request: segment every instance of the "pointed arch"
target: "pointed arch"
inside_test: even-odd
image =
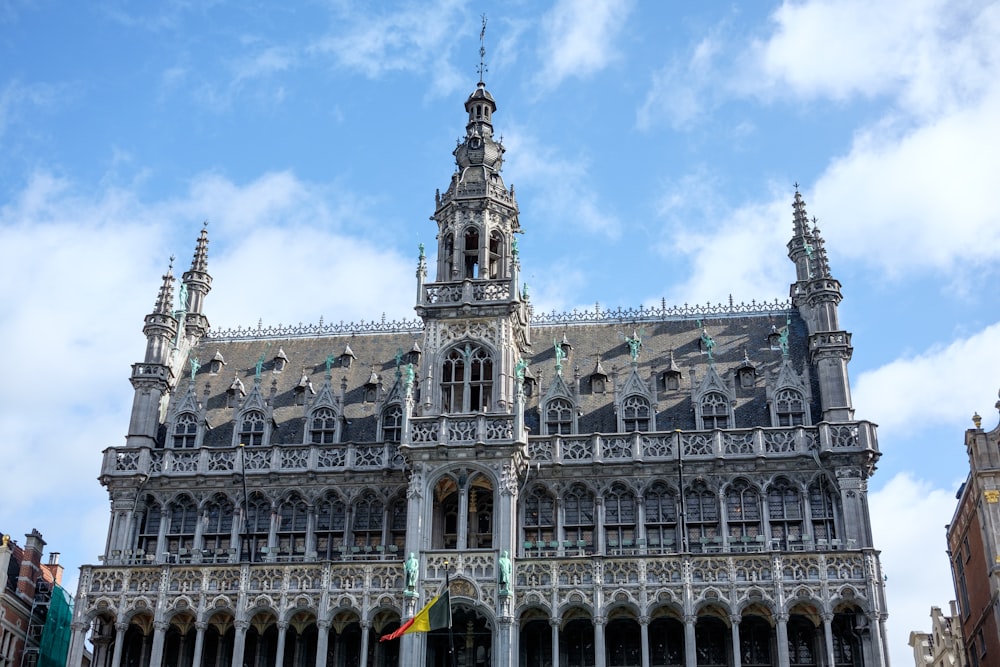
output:
[[[263,411],[255,409],[244,411],[240,416],[239,423],[239,428],[236,434],[237,438],[237,445],[241,444],[249,446],[262,446],[266,444],[267,429],[266,426],[266,417]]]
[[[604,523],[605,542],[609,553],[626,552],[633,548],[637,535],[637,505],[634,491],[621,482],[615,482],[604,495]]]
[[[336,490],[328,490],[316,503],[316,517],[315,530],[316,550],[319,560],[333,560],[337,558],[343,553],[345,546],[345,534],[348,515],[347,504],[341,495]]]
[[[544,435],[568,435],[576,432],[575,411],[571,402],[568,398],[556,397],[545,402],[544,410]]]
[[[309,506],[299,493],[292,491],[279,505],[277,515],[277,524],[276,528],[278,555],[282,560],[301,560],[305,554],[308,525]]]
[[[381,441],[391,443],[401,443],[403,419],[403,409],[401,404],[396,401],[387,405],[381,412],[379,426],[381,430]]]
[[[763,536],[761,521],[761,502],[759,489],[744,478],[738,478],[731,483],[726,490],[726,518],[728,530],[728,540],[731,546],[747,546],[747,542],[755,542],[758,536]]]
[[[352,515],[353,519],[351,530],[354,545],[360,552],[371,553],[376,547],[384,544],[383,533],[385,522],[385,504],[383,498],[372,489],[367,489],[356,497],[352,505]]]
[[[563,537],[565,541],[576,543],[582,542],[587,545],[594,545],[595,515],[595,495],[591,490],[582,484],[578,483],[571,486],[564,494],[562,498],[562,503],[564,511]]]
[[[556,517],[555,512],[556,502],[554,497],[543,485],[535,485],[524,498],[524,512],[522,526],[525,554],[531,549],[540,544],[545,545],[556,539]]]
[[[693,482],[684,494],[685,520],[689,548],[693,552],[705,552],[718,546],[720,542],[718,496],[714,491],[708,488],[704,480],[698,479]]]
[[[339,413],[332,406],[322,405],[313,409],[310,413],[308,421],[308,428],[309,444],[328,445],[339,443],[340,439],[340,429],[341,421]]]
[[[196,415],[192,412],[185,411],[177,415],[174,421],[172,432],[171,444],[174,449],[190,449],[196,447],[198,432],[198,420]]]
[[[669,553],[677,550],[678,499],[675,490],[662,481],[656,481],[648,487],[643,494],[645,515],[645,532],[648,548],[655,553]]]
[[[462,413],[488,411],[492,405],[494,380],[494,352],[483,344],[466,341],[452,347],[445,351],[442,357],[441,380],[441,406],[443,412]]]
[[[649,399],[640,395],[632,395],[627,397],[622,401],[621,412],[621,431],[626,433],[639,432],[647,432],[651,430],[651,418],[652,412]]]
[[[839,522],[839,496],[824,474],[816,477],[808,487],[808,497],[812,536],[818,545],[829,540],[837,539],[839,535],[837,527]]]
[[[228,497],[221,493],[213,496],[203,505],[202,512],[203,529],[202,534],[202,560],[210,562],[229,562],[232,548],[232,532],[234,521],[234,504]]]
[[[199,517],[198,504],[189,494],[181,494],[169,502],[167,513],[166,543],[162,552],[169,554],[176,562],[177,558],[189,561],[193,549],[196,529]]]
[[[789,548],[789,544],[800,541],[803,531],[803,503],[802,494],[798,485],[793,483],[785,477],[778,477],[768,486],[767,493],[768,519],[771,538],[783,549]]]

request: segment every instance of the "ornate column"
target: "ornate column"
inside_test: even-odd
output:
[[[277,624],[277,638],[276,655],[275,660],[277,665],[284,665],[284,659],[286,636],[288,625],[288,621],[279,621]]]
[[[318,635],[317,640],[316,659],[316,663],[315,667],[326,667],[328,650],[329,632],[332,623],[326,619],[317,620]]]
[[[116,635],[115,633],[114,648],[112,658],[111,667],[120,667],[121,665],[122,655],[124,643],[124,636],[130,624],[116,621],[115,625]],[[68,665],[75,665],[71,661]]]
[[[594,537],[594,546],[596,553],[603,554],[607,554],[606,537],[604,527],[604,508],[604,498],[600,495],[595,496]],[[562,542],[560,542],[560,548],[562,548]]]
[[[593,619],[594,626],[595,646],[595,667],[605,667],[607,662],[606,651],[605,632],[606,618],[602,616],[595,616]]]
[[[170,521],[169,505],[163,505],[161,512],[161,518],[157,537],[156,552],[153,554],[155,563],[164,563],[163,555],[167,553],[167,546],[166,539],[167,525]]]
[[[207,627],[207,623],[199,620],[195,625],[196,632],[194,649],[192,661],[192,667],[201,667],[204,639],[204,634]]]
[[[720,549],[727,552],[730,551],[729,541],[728,520],[726,498],[724,488],[720,488],[717,495],[719,511],[719,535],[721,539],[721,544]]]
[[[732,641],[732,667],[741,667],[741,652],[740,629],[741,615],[734,614],[730,616]],[[779,651],[782,649],[779,646]]]
[[[152,645],[152,650],[150,656],[149,667],[161,667],[163,659],[163,650],[165,639],[165,634],[169,624],[165,621],[154,621],[153,625],[154,631]]]
[[[694,615],[684,615],[685,633],[685,663],[686,667],[697,667],[697,653],[695,631],[695,625],[698,618]]]
[[[559,633],[561,622],[561,618],[555,617],[550,619],[551,633],[551,661],[552,667],[559,667],[559,657],[560,653],[559,648]]]
[[[369,635],[371,622],[365,619],[360,622],[361,630],[361,634],[360,667],[367,667],[368,651]]]
[[[82,664],[85,648],[86,634],[89,627],[89,623],[77,621],[71,624],[71,628],[72,634],[68,654],[67,665],[71,667],[78,667]]]
[[[458,520],[456,540],[457,548],[461,550],[468,548],[468,541],[469,507],[468,476],[468,472],[464,472],[459,476],[458,501]]]
[[[881,623],[880,614],[877,612],[871,612],[867,615],[870,643],[871,641],[871,651],[873,659],[873,664],[878,665],[887,664],[883,638],[883,628]]]
[[[828,665],[834,665],[834,649],[832,627],[833,613],[823,613],[822,617],[824,632],[825,647]]]
[[[641,667],[650,667],[650,660],[649,639],[648,628],[650,620],[649,616],[641,616],[639,619],[641,644]]]
[[[235,633],[234,631],[233,650],[231,665],[233,667],[243,667],[245,646],[246,633],[249,623],[245,620],[236,620],[234,623]]]
[[[790,660],[788,648],[788,640],[787,631],[788,613],[778,613],[776,617],[777,643],[778,667],[790,667]]]

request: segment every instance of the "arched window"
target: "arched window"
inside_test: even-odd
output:
[[[145,507],[139,530],[139,539],[135,556],[137,561],[144,560],[145,555],[149,554],[151,558],[155,558],[158,550],[158,539],[160,527],[162,520],[162,508],[151,496],[146,496],[144,503]]]
[[[173,447],[177,449],[183,449],[195,447],[197,432],[197,417],[192,413],[185,412],[179,415],[175,422],[173,434]]]
[[[787,625],[789,657],[791,667],[818,667],[819,647],[823,646],[821,636],[816,627],[807,616],[795,614],[790,617]]]
[[[191,551],[194,547],[194,535],[198,519],[198,510],[195,502],[190,496],[182,495],[169,504],[169,520],[167,534],[167,542],[165,551],[173,556],[177,556],[190,561]]]
[[[493,520],[494,502],[492,485],[489,478],[481,474],[471,477],[469,481],[468,510],[467,548],[472,549],[492,548],[493,540]]]
[[[693,552],[702,552],[714,549],[719,545],[719,522],[718,501],[716,493],[709,490],[703,481],[698,480],[685,492],[686,529],[687,527],[689,549]]]
[[[464,237],[464,264],[465,272],[463,277],[467,279],[473,279],[478,277],[477,273],[479,269],[479,252],[480,238],[478,230],[474,228],[470,228],[466,230]]]
[[[262,561],[267,555],[266,549],[268,542],[271,522],[272,504],[268,498],[259,492],[252,492],[247,500],[245,531],[243,536],[245,543],[241,557],[256,562]]]
[[[817,540],[828,540],[837,538],[835,517],[836,509],[836,503],[833,491],[826,479],[821,477],[808,486],[813,538]]]
[[[503,258],[502,254],[503,248],[503,244],[501,235],[498,231],[494,231],[490,234],[489,241],[489,276],[492,280],[504,277],[503,266]]]
[[[357,500],[353,508],[353,524],[352,529],[353,545],[363,551],[370,552],[377,546],[383,545],[384,504],[372,490],[363,493]]]
[[[398,443],[401,441],[402,429],[402,407],[395,403],[388,406],[382,413],[382,426],[383,442]]]
[[[389,519],[390,523],[389,528],[390,531],[388,549],[391,554],[397,554],[402,555],[405,547],[407,520],[407,514],[408,504],[405,496],[401,496],[392,501],[389,506]]]
[[[662,482],[656,482],[647,489],[644,495],[645,521],[645,529],[648,548],[654,552],[672,552],[676,550],[677,506],[676,496],[672,494],[666,484]]]
[[[321,560],[332,560],[339,557],[343,550],[347,510],[346,505],[337,493],[330,491],[324,495],[316,505],[316,525],[315,530],[317,557]]]
[[[554,498],[541,486],[535,488],[526,496],[524,508],[523,537],[526,543],[526,550],[528,542],[533,547],[539,544],[547,544],[555,539],[555,505]]]
[[[798,426],[804,424],[805,409],[805,405],[803,397],[801,393],[794,389],[786,388],[777,392],[774,399],[777,426]]]
[[[563,528],[564,540],[574,543],[582,542],[586,545],[593,545],[595,502],[594,494],[581,484],[575,484],[566,494],[563,498],[565,522]]]
[[[308,508],[304,500],[297,493],[293,493],[280,505],[278,513],[277,540],[278,554],[280,559],[287,560],[300,560],[304,557],[308,519]]]
[[[650,406],[648,400],[643,397],[634,395],[626,398],[622,403],[623,417],[623,431],[629,433],[638,431],[645,432],[650,431]]]
[[[560,434],[570,434],[572,430],[573,411],[572,404],[568,400],[561,398],[556,398],[546,402],[545,413],[545,426],[547,435]]]
[[[449,233],[444,239],[442,243],[442,266],[443,274],[440,280],[448,281],[456,278],[454,270],[454,236]]]
[[[771,647],[772,630],[770,624],[760,616],[745,616],[739,626],[740,644],[740,650],[742,657],[742,664],[746,667],[769,667],[778,661],[772,661]]]
[[[234,512],[233,504],[227,497],[220,495],[210,500],[204,507],[202,540],[203,560],[210,562],[229,562]]]
[[[337,429],[338,417],[335,411],[329,407],[320,407],[312,412],[310,418],[310,443],[326,445],[337,443]]]
[[[628,550],[634,546],[636,534],[636,506],[634,493],[622,483],[614,483],[604,499],[604,524],[606,543],[609,553],[615,553],[621,550]]]
[[[492,401],[493,371],[493,361],[491,353],[484,347],[467,343],[462,347],[452,348],[445,357],[442,372],[441,392],[442,396],[442,411],[447,412],[475,412],[488,410]]]
[[[726,493],[726,515],[729,534],[729,543],[731,547],[747,547],[748,543],[755,542],[757,537],[764,535],[761,526],[760,495],[757,489],[742,478],[732,483]]]
[[[863,660],[859,638],[855,628],[857,623],[854,612],[836,613],[832,622],[832,629],[834,653],[834,667],[852,667],[858,664]]]
[[[779,478],[769,487],[767,495],[769,522],[772,539],[779,541],[781,548],[787,548],[788,541],[795,542],[801,539],[803,514],[802,501],[801,495],[797,487],[784,478]]]
[[[706,430],[717,429],[725,429],[729,427],[729,401],[723,394],[716,392],[709,392],[703,396],[701,400],[702,416],[702,428]]]
[[[264,444],[265,426],[265,416],[261,411],[253,410],[243,414],[240,422],[239,439],[239,443],[250,446],[259,446]]]

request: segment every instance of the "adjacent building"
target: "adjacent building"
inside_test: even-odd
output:
[[[967,667],[964,646],[958,621],[958,611],[956,601],[950,601],[950,615],[944,614],[940,607],[931,607],[931,632],[911,631],[908,643],[913,650],[914,662],[915,667]]]
[[[77,666],[89,633],[96,665],[316,666],[451,665],[467,667],[680,666],[878,667],[886,664],[884,579],[870,529],[866,484],[879,458],[875,425],[855,418],[848,379],[852,339],[838,319],[842,290],[800,193],[794,193],[787,251],[791,289],[789,301],[538,314],[521,280],[520,207],[500,174],[505,150],[494,134],[495,99],[481,80],[465,102],[466,135],[454,152],[456,171],[433,199],[430,253],[421,246],[414,270],[415,320],[217,331],[209,328],[208,232],[201,231],[190,268],[178,280],[168,270],[145,322],[146,352],[131,370],[135,398],[125,444],[105,449],[100,479],[112,500],[107,545],[97,564],[82,568],[70,665]],[[453,628],[378,642],[446,586],[450,582]],[[219,299],[238,285],[219,285]]]
[[[987,666],[1000,663],[1000,572],[997,567],[1000,562],[1000,425],[989,432],[981,428],[981,418],[977,413],[973,418],[975,428],[966,431],[965,443],[970,465],[969,475],[956,494],[958,502],[954,517],[947,527],[948,552],[958,601],[957,619],[969,667]]]
[[[20,546],[5,533],[0,538],[0,667],[33,667],[39,664],[56,664],[45,660],[58,660],[65,664],[70,632],[71,601],[61,588],[63,569],[56,552],[51,553],[48,563],[42,562],[44,548],[46,544],[39,531],[33,530],[25,536],[24,546]]]

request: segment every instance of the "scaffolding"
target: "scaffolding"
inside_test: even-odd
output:
[[[37,580],[22,658],[21,667],[65,667],[71,635],[71,625],[73,604],[72,599],[61,586],[41,579]]]

